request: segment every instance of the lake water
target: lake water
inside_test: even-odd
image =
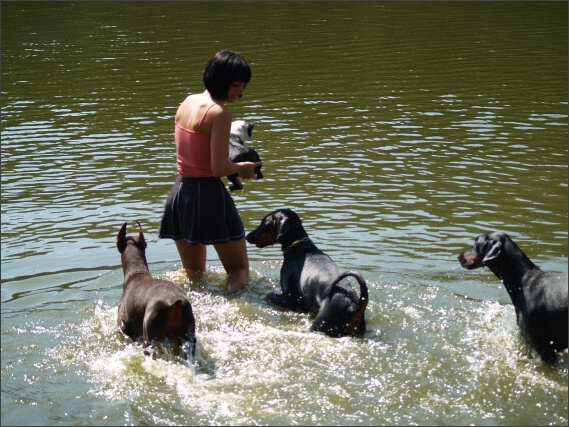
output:
[[[483,232],[505,230],[540,268],[567,274],[568,232],[568,43],[566,2],[115,2],[1,2],[2,116],[1,422],[10,425],[568,425],[567,351],[554,367],[541,362],[518,334],[513,307],[500,281],[487,269],[465,271],[455,258]],[[282,206],[295,209],[312,239],[343,268],[360,270],[368,283],[367,331],[363,337],[335,339],[309,332],[310,317],[269,306],[263,296],[279,289],[280,247],[248,247],[253,279],[246,290],[231,294],[223,289],[225,275],[215,252],[208,249],[207,279],[198,285],[184,280],[174,242],[156,238],[164,202],[175,176],[174,113],[187,94],[202,91],[201,72],[209,57],[224,47],[239,51],[249,61],[253,76],[242,100],[232,105],[233,117],[256,121],[251,144],[262,156],[265,179],[245,182],[245,190],[232,194],[248,232],[255,228],[265,214]],[[141,220],[149,244],[147,256],[152,273],[175,281],[187,292],[196,314],[198,347],[195,361],[182,362],[167,352],[153,360],[116,331],[116,308],[122,292],[122,270],[114,239],[123,222],[131,222],[129,233],[136,233],[135,220]]]

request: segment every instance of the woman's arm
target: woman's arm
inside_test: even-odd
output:
[[[254,168],[260,164],[257,162],[248,162],[234,163],[229,160],[229,141],[232,118],[231,112],[228,108],[224,108],[220,106],[215,106],[207,113],[211,121],[211,168],[214,176],[219,177],[230,175],[236,173],[241,177],[246,179],[250,179],[254,177]]]

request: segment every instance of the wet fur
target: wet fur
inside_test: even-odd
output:
[[[170,281],[154,278],[149,271],[145,255],[145,250],[147,246],[140,224],[138,237],[126,236],[127,223],[125,222],[116,237],[116,245],[121,255],[124,277],[123,293],[118,308],[117,324],[122,332],[133,339],[143,337],[143,349],[149,347],[153,340],[163,341],[167,338],[176,340],[181,343],[186,340],[195,343],[195,321],[191,305],[184,292],[179,286]],[[195,349],[192,347],[192,356]]]
[[[517,323],[522,334],[535,348],[542,358],[549,362],[554,362],[557,357],[556,352],[564,350],[568,347],[568,276],[543,271],[535,265],[505,233],[499,232],[494,232],[478,236],[472,248],[466,250],[458,256],[460,264],[465,268],[469,270],[485,266],[489,268],[502,282],[511,298],[516,314]]]
[[[250,147],[246,146],[245,143],[249,141],[252,135],[252,131],[255,123],[242,120],[237,120],[232,122],[229,143],[229,158],[233,163],[246,162],[261,162],[260,157],[256,151]],[[237,174],[234,174],[226,176],[232,183],[229,188],[231,191],[243,189],[243,185]],[[255,168],[255,175],[254,179],[262,179],[263,175],[261,171],[262,164]]]
[[[297,214],[289,209],[279,209],[264,217],[259,227],[246,236],[247,241],[260,248],[277,243],[282,245],[284,260],[280,273],[281,294],[269,293],[265,299],[269,302],[293,310],[301,310],[316,316],[309,330],[322,332],[333,337],[357,335],[365,333],[365,321],[364,314],[368,300],[368,290],[364,279],[358,272],[352,271],[345,272],[327,255],[315,246],[309,238]],[[348,277],[353,277],[358,281],[360,288],[360,297],[349,284]]]

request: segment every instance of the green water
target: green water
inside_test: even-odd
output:
[[[567,354],[554,368],[540,363],[518,334],[513,307],[504,288],[489,270],[464,271],[455,259],[481,232],[505,230],[539,267],[567,273],[567,80],[567,2],[1,2],[2,188],[2,425],[116,425],[120,424],[239,425],[414,425],[568,425]],[[249,249],[253,281],[245,291],[230,295],[222,289],[224,275],[214,251],[208,253],[208,278],[200,287],[183,281],[174,242],[156,239],[163,205],[176,173],[172,117],[186,94],[202,91],[201,70],[212,54],[224,48],[236,49],[250,62],[253,76],[243,99],[232,105],[233,117],[256,121],[251,144],[262,156],[264,180],[246,182],[244,191],[233,194],[247,231],[254,229],[266,213],[283,206],[295,209],[314,242],[344,268],[361,271],[371,292],[364,338],[337,340],[307,332],[311,321],[306,315],[275,309],[264,302],[266,292],[279,290],[280,248]],[[196,314],[199,353],[194,363],[144,357],[139,346],[126,341],[115,331],[116,309],[121,294],[122,272],[114,238],[123,222],[141,220],[149,246],[146,254],[153,274],[172,279],[186,289]]]

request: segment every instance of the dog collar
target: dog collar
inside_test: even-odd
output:
[[[311,239],[308,237],[304,237],[304,238],[294,241],[293,243],[283,250],[283,253],[285,253],[291,249],[295,246],[301,243],[306,242],[311,242]]]

